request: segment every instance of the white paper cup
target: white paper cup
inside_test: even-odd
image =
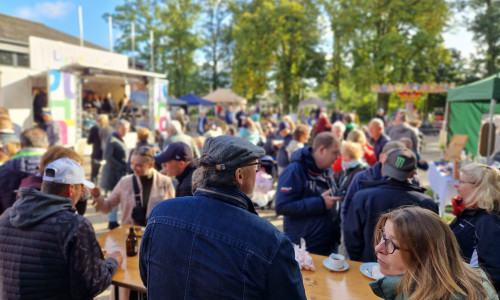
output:
[[[338,269],[344,268],[345,258],[343,255],[333,253],[329,256],[330,264],[333,268]]]

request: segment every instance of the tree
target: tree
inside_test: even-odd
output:
[[[232,55],[230,46],[232,39],[231,33],[232,29],[229,21],[230,17],[230,13],[227,2],[219,0],[206,0],[203,10],[206,20],[203,25],[202,36],[204,45],[202,49],[205,55],[206,62],[202,68],[205,72],[208,67],[210,70],[209,75],[210,81],[210,86],[213,91],[220,87],[229,85],[229,75],[230,63]]]
[[[471,20],[469,20],[469,28],[474,34],[473,39],[480,45],[485,45],[479,48],[481,53],[485,56],[484,60],[486,64],[486,75],[493,75],[500,71],[499,63],[500,57],[500,1],[496,0],[472,0],[465,2],[476,12],[475,17]]]
[[[116,47],[117,51],[130,54],[131,46],[130,36],[131,24],[135,23],[136,40],[139,59],[148,64],[150,59],[149,33],[152,29],[156,38],[154,47],[155,59],[155,71],[165,72],[169,81],[169,93],[180,96],[189,92],[195,83],[191,81],[196,70],[196,65],[194,61],[194,51],[199,47],[199,42],[193,28],[200,9],[198,4],[190,0],[136,0],[132,1],[126,0],[125,4],[117,6],[112,16],[114,26],[120,29],[124,34],[118,38]]]
[[[324,55],[317,50],[319,42],[319,33],[317,21],[319,13],[313,1],[301,1],[283,0],[277,1],[261,0],[248,3],[242,1],[231,7],[234,12],[234,36],[235,42],[233,66],[233,87],[237,92],[244,93],[249,97],[263,92],[271,83],[283,100],[284,106],[287,110],[289,105],[296,106],[301,98],[301,91],[307,84],[306,79],[313,77],[320,81],[324,74],[320,70],[324,68]]]
[[[332,78],[335,89],[339,89],[342,68],[343,64],[349,66],[352,79],[356,84],[358,90],[368,92],[370,85],[414,81],[424,81],[431,80],[434,70],[442,56],[446,56],[446,51],[442,46],[443,40],[441,34],[449,16],[447,3],[443,0],[422,0],[418,1],[386,0],[376,0],[372,1],[356,0],[348,1],[341,0],[333,2],[325,0],[321,2],[329,16],[334,37],[333,74]],[[378,94],[378,106],[386,109],[390,94]]]

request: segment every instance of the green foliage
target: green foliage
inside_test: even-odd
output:
[[[250,2],[241,1],[235,3],[232,7],[235,24],[233,34],[235,42],[233,61],[233,89],[249,98],[261,93],[269,87],[269,83],[272,82],[278,95],[282,97],[284,107],[296,107],[301,97],[301,92],[307,85],[303,80],[313,78],[320,80],[324,75],[322,68],[324,64],[323,54],[316,50],[319,43],[319,33],[317,21],[319,13],[313,1],[301,1],[283,0],[277,1],[263,0]]]
[[[150,57],[150,31],[154,31],[155,41],[154,47],[155,63],[155,71],[166,73],[169,80],[169,93],[177,96],[181,96],[189,92],[196,85],[191,80],[196,68],[193,58],[195,50],[199,47],[200,43],[197,36],[192,29],[201,7],[195,2],[190,0],[165,0],[161,1],[149,0],[128,0],[122,5],[118,5],[112,15],[113,19],[113,25],[121,30],[124,34],[117,39],[116,50],[120,52],[130,53],[131,47],[131,24],[135,23],[135,32],[136,50],[139,54],[138,59],[149,65]]]

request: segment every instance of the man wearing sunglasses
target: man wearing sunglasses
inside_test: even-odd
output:
[[[141,277],[148,291],[148,299],[290,299],[306,299],[299,267],[295,259],[292,244],[286,236],[270,223],[258,216],[249,196],[253,190],[257,171],[260,163],[257,159],[265,154],[264,149],[236,136],[220,136],[206,140],[201,156],[197,162],[199,166],[193,175],[194,196],[171,199],[160,203],[153,209],[142,241],[139,264]]]

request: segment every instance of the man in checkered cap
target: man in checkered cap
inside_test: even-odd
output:
[[[417,159],[411,150],[398,148],[387,153],[387,158],[382,169],[383,178],[379,181],[374,182],[355,194],[346,216],[343,222],[343,230],[345,245],[351,260],[367,262],[376,261],[376,258],[373,245],[373,235],[375,227],[380,215],[401,206],[414,205],[429,209],[438,214],[438,205],[434,202],[432,198],[425,194],[426,189],[415,185],[410,180],[415,172]]]

